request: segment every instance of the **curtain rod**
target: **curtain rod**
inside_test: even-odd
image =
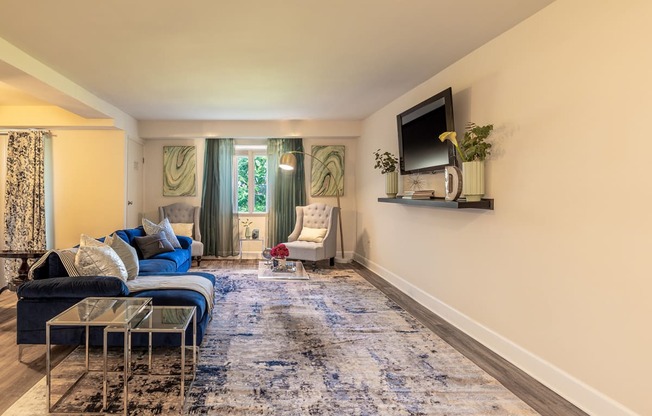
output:
[[[22,132],[36,131],[38,130],[34,130],[16,129],[18,130],[13,130],[11,131]],[[0,136],[7,136],[9,135],[9,131],[0,131]],[[53,134],[51,134],[51,137],[57,137],[57,135]],[[40,131],[44,131],[46,130],[42,130]]]

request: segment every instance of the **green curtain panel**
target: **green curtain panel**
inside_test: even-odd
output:
[[[306,185],[304,167],[304,154],[295,154],[297,161],[297,168],[293,171],[284,171],[278,167],[280,157],[284,153],[290,151],[304,152],[302,139],[281,139],[268,139],[267,150],[268,154],[268,186],[270,199],[268,203],[268,215],[267,219],[268,241],[271,246],[287,241],[287,237],[292,233],[296,219],[295,206],[302,206],[306,204]]]
[[[200,228],[204,245],[204,255],[222,257],[238,255],[238,236],[237,215],[234,203],[233,174],[233,163],[235,150],[233,139],[206,139],[203,185],[202,206],[200,221]]]
[[[44,140],[51,135],[50,132],[37,131],[19,132],[10,131],[8,135],[6,163],[5,221],[5,248],[13,250],[44,250],[46,245],[44,170]],[[5,277],[10,278],[16,275],[20,261],[5,261]]]

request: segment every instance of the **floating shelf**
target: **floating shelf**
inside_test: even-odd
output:
[[[378,198],[378,202],[422,206],[447,208],[458,209],[475,209],[494,210],[494,199],[482,199],[481,201],[473,202],[468,202],[464,199],[460,199],[456,201],[447,201],[443,198],[427,199],[413,199],[391,198]]]

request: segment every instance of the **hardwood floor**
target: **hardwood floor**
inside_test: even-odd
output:
[[[428,328],[492,376],[543,416],[587,416],[582,411],[511,364],[396,289],[380,277],[357,263],[343,264],[336,263],[335,267],[343,269],[352,268],[372,284],[424,324]],[[25,347],[22,362],[18,362],[18,348],[15,341],[16,333],[16,294],[6,291],[0,297],[0,375],[0,415],[45,375],[45,347],[40,345]],[[256,269],[258,260],[230,260],[202,260],[202,268],[231,269]],[[71,347],[55,346],[53,350],[54,366],[71,351]],[[323,270],[329,268],[327,261],[318,263]]]
[[[0,415],[34,385],[45,376],[45,345],[27,346],[23,351],[22,363],[18,361],[18,347],[16,343],[16,304],[17,298],[15,293],[6,290],[0,296],[0,349],[1,353],[0,364]],[[72,351],[73,347],[55,346],[52,350],[53,367],[57,364]]]

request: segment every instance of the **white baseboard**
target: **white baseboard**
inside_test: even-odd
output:
[[[635,412],[590,386],[485,326],[379,265],[355,253],[353,259],[384,279],[405,294],[414,300],[450,323],[520,369],[587,413],[594,416],[638,416]]]

